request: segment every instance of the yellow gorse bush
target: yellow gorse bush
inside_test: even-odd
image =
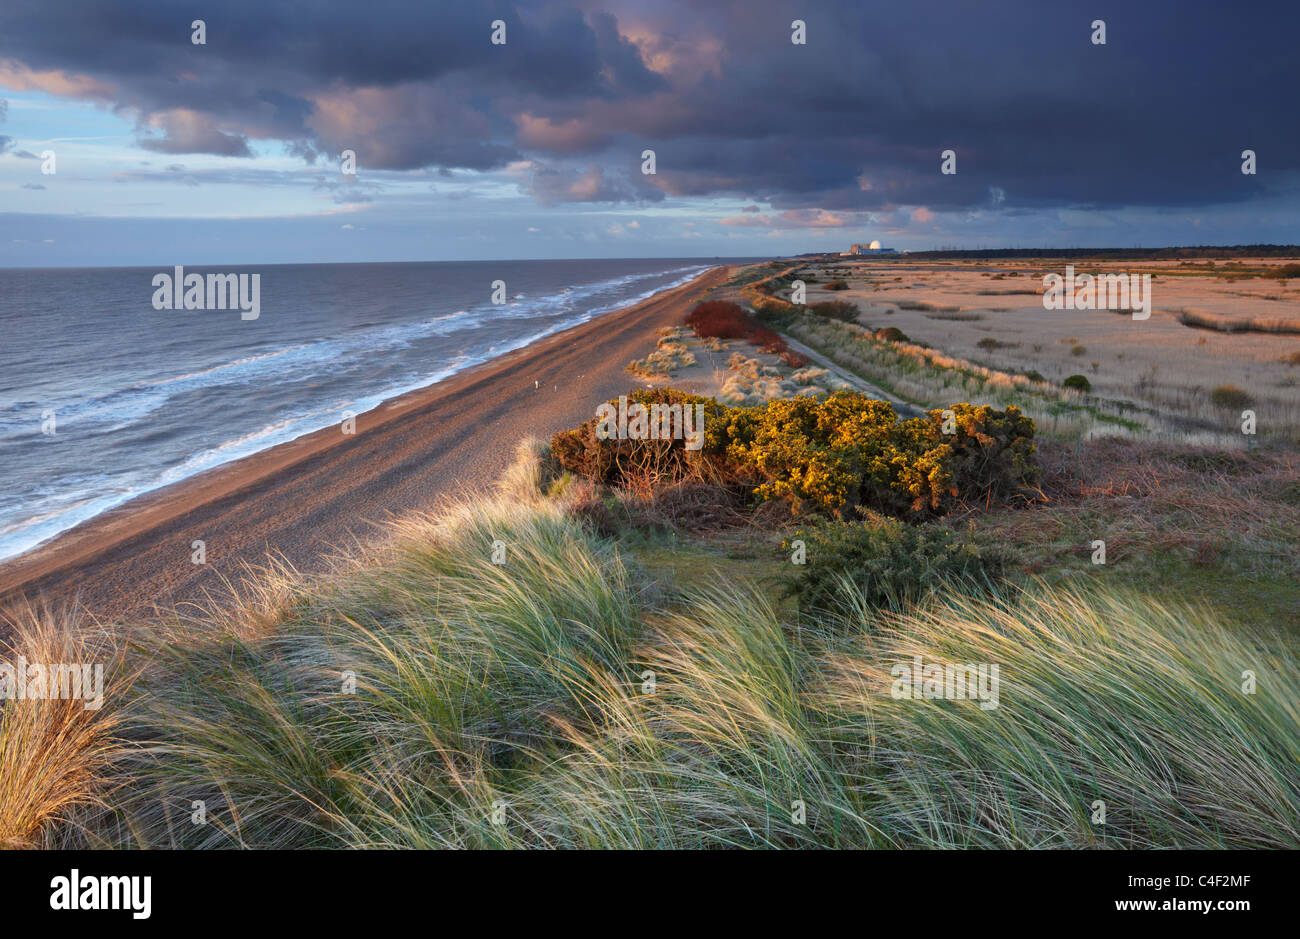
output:
[[[691,475],[747,487],[760,499],[778,499],[832,513],[858,505],[904,518],[942,514],[958,499],[1003,498],[1034,482],[1034,423],[1013,406],[1004,411],[962,403],[930,412],[926,417],[900,421],[891,405],[856,392],[839,391],[823,399],[807,396],[777,399],[758,407],[728,407],[712,400],[661,389],[632,392],[627,399],[646,406],[657,403],[706,402],[705,444],[698,453],[685,453],[679,440],[600,440],[593,421],[556,436],[551,447],[564,469],[604,483],[619,484],[642,467],[653,464],[662,479]]]

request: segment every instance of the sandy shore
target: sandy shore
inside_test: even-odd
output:
[[[99,619],[144,616],[155,606],[200,599],[206,592],[222,594],[222,577],[237,580],[245,563],[261,563],[272,553],[304,571],[320,570],[338,549],[373,536],[376,525],[393,515],[432,507],[442,498],[489,486],[512,458],[519,440],[530,435],[544,437],[593,416],[595,406],[639,384],[624,366],[653,348],[658,328],[681,323],[690,303],[706,289],[725,282],[727,268],[719,268],[634,306],[562,332],[429,387],[390,400],[357,417],[355,435],[345,436],[339,427],[327,428],[133,500],[58,536],[49,543],[0,566],[0,604],[24,596],[60,604],[73,600]],[[205,541],[207,564],[191,562],[191,542]]]

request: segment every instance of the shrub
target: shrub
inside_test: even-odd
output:
[[[831,291],[841,291],[849,289],[849,284],[843,279],[830,282],[825,285],[824,289]]]
[[[1215,406],[1223,408],[1242,408],[1249,407],[1254,400],[1247,392],[1232,385],[1221,385],[1211,390],[1210,399]]]
[[[780,316],[794,313],[799,310],[799,306],[780,298],[768,296],[760,296],[751,301],[753,308],[759,312],[771,316]]]
[[[1086,347],[1080,344],[1077,344],[1071,347],[1071,355],[1078,357],[1084,355],[1087,351]]]
[[[876,339],[892,342],[911,342],[909,338],[900,328],[890,326],[876,330],[874,335]]]
[[[1063,387],[1076,390],[1085,393],[1090,391],[1090,383],[1086,376],[1077,374],[1067,377],[1063,382]]]
[[[682,343],[668,339],[661,339],[658,348],[644,359],[632,361],[626,369],[636,376],[647,378],[666,377],[670,376],[678,369],[695,364],[696,360],[694,356]]]
[[[1013,405],[1000,412],[987,405],[977,406],[960,402],[947,409],[937,409],[929,412],[932,430],[949,443],[952,449],[949,466],[954,491],[949,494],[965,499],[985,497],[1000,499],[1014,494],[1035,481],[1037,473],[1034,461],[1034,422]],[[949,411],[955,427],[955,433],[943,434],[949,420]]]
[[[1034,424],[1013,406],[1002,412],[962,403],[909,421],[899,421],[891,406],[856,392],[839,391],[822,400],[811,396],[773,399],[761,407],[728,407],[712,400],[663,388],[630,392],[627,405],[705,404],[704,446],[697,452],[686,451],[681,440],[608,440],[598,437],[596,419],[554,437],[551,450],[563,469],[611,486],[630,479],[691,479],[746,486],[762,500],[786,500],[797,510],[805,505],[827,513],[858,506],[916,520],[945,512],[959,500],[1000,498],[1034,482]]]
[[[551,442],[552,455],[562,468],[585,478],[607,485],[618,485],[638,479],[713,480],[718,479],[719,459],[724,452],[729,409],[712,399],[689,394],[669,388],[633,390],[626,397],[628,425],[632,428],[637,405],[644,409],[652,432],[661,416],[675,413],[678,419],[686,408],[700,405],[704,407],[703,444],[697,451],[687,450],[685,439],[621,439],[601,437],[601,422],[594,417],[575,428],[555,434]],[[621,405],[618,399],[609,402],[615,409]]]
[[[916,301],[905,300],[897,302],[900,309],[916,311],[927,311],[945,313],[960,313],[962,309],[958,306],[944,305],[937,305],[922,301]]]
[[[714,338],[729,339],[742,338],[759,347],[761,351],[773,354],[782,354],[788,347],[784,339],[776,332],[758,322],[753,316],[737,304],[724,301],[708,301],[697,304],[687,316],[686,322],[700,338]]]
[[[808,313],[845,322],[856,322],[859,313],[859,309],[856,304],[846,301],[824,301],[808,306]]]
[[[785,339],[770,328],[756,325],[746,337],[747,341],[759,348],[761,352],[780,355],[789,349]]]
[[[1036,370],[1029,370],[1022,373],[1024,377],[1032,381],[1041,383],[1045,383],[1047,380],[1041,373]]]
[[[810,361],[806,356],[794,350],[787,349],[779,354],[781,359],[786,365],[796,369],[801,369],[809,365]]]
[[[1000,345],[997,339],[990,337],[986,337],[981,339],[977,342],[977,346],[986,350],[994,350]]]
[[[793,537],[805,543],[806,562],[797,575],[783,579],[785,595],[797,597],[801,613],[824,611],[851,613],[855,606],[901,610],[929,593],[960,583],[992,584],[1001,575],[1006,563],[1002,555],[990,550],[981,551],[973,542],[959,537],[951,530],[934,524],[911,526],[876,513],[867,513],[865,520],[852,522],[822,521],[798,529]]]
[[[814,367],[807,367],[797,371],[789,377],[796,384],[802,386],[811,386],[827,380],[829,373],[827,369]]]
[[[928,417],[899,422],[890,404],[853,392],[839,391],[822,400],[805,397],[770,401],[763,409],[733,411],[727,453],[742,472],[763,477],[755,492],[763,499],[788,499],[797,508],[806,503],[822,511],[838,511],[846,507],[859,506],[913,519],[946,512],[957,499],[995,497],[1015,491],[1033,480],[1033,423],[1012,406],[1004,413],[963,403],[931,412]],[[945,434],[945,413],[950,414],[952,433]]]
[[[706,301],[697,304],[688,315],[685,321],[700,339],[713,337],[725,339],[733,339],[744,338],[753,327],[752,320],[743,308],[734,303],[723,301]]]

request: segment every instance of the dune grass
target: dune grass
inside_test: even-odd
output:
[[[115,668],[140,677],[115,684],[111,707],[80,713],[5,705],[0,742],[5,833],[9,843],[147,847],[789,848],[796,847],[1300,847],[1300,673],[1269,637],[1225,629],[1207,606],[1164,604],[1136,593],[1035,583],[979,597],[937,584],[917,608],[867,608],[846,588],[841,615],[796,618],[743,579],[704,579],[681,589],[651,579],[620,540],[595,536],[540,490],[549,480],[535,454],[507,473],[505,493],[397,523],[391,542],[326,581],[306,582],[280,569],[248,612],[214,612],[202,622],[178,620],[133,634]],[[999,707],[986,711],[971,701],[894,699],[890,669],[917,656],[934,663],[999,665]],[[37,631],[29,641],[85,643],[86,633]],[[1245,670],[1257,676],[1253,695],[1241,690]],[[1097,800],[1106,803],[1106,823],[1092,821]],[[77,662],[81,648],[55,650]]]
[[[16,689],[8,690],[0,698],[0,848],[44,847],[53,825],[68,822],[79,809],[100,803],[107,790],[114,756],[120,751],[114,736],[119,717],[111,703],[97,710],[88,709],[82,699],[18,698]],[[113,676],[119,690],[130,681],[130,672],[117,657],[108,635],[88,628],[77,616],[24,604],[8,611],[0,628],[0,661],[17,670],[22,662],[49,665],[99,664]]]
[[[988,602],[957,596],[910,614],[889,616],[869,656],[840,654],[827,667],[827,709],[839,719],[833,737],[869,756],[861,770],[869,790],[881,797],[880,820],[897,844],[939,847],[1110,847],[1143,848],[1295,847],[1300,841],[1300,795],[1297,672],[1293,656],[1271,652],[1222,628],[1209,608],[1170,604],[1124,592],[1056,589],[1028,591],[1013,602]],[[897,700],[885,693],[891,679],[884,663],[909,661],[916,655],[928,662],[1001,663],[999,708],[985,711],[964,702]],[[1242,689],[1247,670],[1259,684],[1252,694]],[[1102,802],[1106,821],[1093,821]]]

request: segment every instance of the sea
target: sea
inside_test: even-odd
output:
[[[275,265],[185,268],[184,273],[259,274],[260,300],[257,319],[245,319],[239,310],[155,309],[155,276],[174,273],[167,268],[0,269],[0,561],[11,558],[129,499],[344,420],[394,396],[425,386],[559,331],[628,306],[688,280],[712,266],[755,259],[651,259]]]

